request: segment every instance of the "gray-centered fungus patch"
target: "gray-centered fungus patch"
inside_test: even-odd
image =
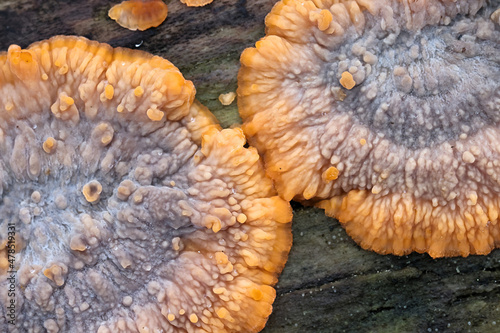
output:
[[[287,203],[275,195],[271,180],[266,178],[255,149],[244,149],[245,140],[241,130],[221,130],[210,113],[194,100],[194,88],[169,61],[144,53],[121,49],[75,37],[56,37],[32,45],[26,51],[14,45],[0,56],[0,241],[3,245],[0,255],[0,293],[2,321],[0,327],[1,332],[254,332],[262,329],[271,311],[275,293],[273,289],[291,246],[291,209]],[[15,326],[7,322],[12,301],[15,305]],[[8,294],[9,286],[15,290],[14,295]]]
[[[500,209],[500,176],[497,170],[500,163],[500,27],[498,23],[498,1],[418,1],[392,0],[376,1],[291,0],[278,2],[266,19],[267,36],[242,54],[239,78],[238,102],[248,140],[264,154],[268,174],[276,180],[279,193],[286,199],[312,200],[343,223],[349,233],[364,247],[383,253],[405,254],[412,251],[427,252],[434,256],[484,254],[500,244],[498,213]]]

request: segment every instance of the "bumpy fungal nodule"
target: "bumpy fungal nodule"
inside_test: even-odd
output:
[[[83,38],[58,36],[23,49],[15,45],[0,55],[0,222],[0,293],[2,321],[0,331],[42,332],[256,332],[264,327],[275,297],[274,285],[287,257],[291,244],[291,209],[288,203],[275,195],[271,180],[266,178],[256,150],[244,148],[245,139],[240,129],[221,130],[210,112],[194,100],[195,89],[169,61],[146,53],[113,47]]]
[[[239,74],[238,104],[249,141],[263,153],[268,173],[277,183],[278,192],[286,199],[309,200],[340,220],[350,235],[364,248],[383,253],[406,254],[413,251],[426,252],[434,257],[476,254],[486,254],[500,245],[500,111],[500,36],[498,1],[467,0],[447,1],[366,0],[348,1],[320,0],[309,1],[283,0],[276,4],[266,19],[267,35],[241,55],[242,67]]]

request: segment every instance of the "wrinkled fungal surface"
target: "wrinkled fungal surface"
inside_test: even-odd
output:
[[[108,15],[111,19],[115,20],[119,25],[130,30],[139,30],[143,31],[152,27],[156,27],[165,21],[168,14],[168,6],[161,0],[128,0],[114,6],[109,10]]]
[[[188,6],[193,7],[199,7],[204,6],[213,2],[213,0],[180,0],[180,1]]]
[[[500,163],[500,29],[498,19],[498,1],[432,0],[426,1],[387,0],[381,1],[285,0],[276,4],[266,19],[267,36],[241,55],[242,67],[239,74],[238,103],[248,140],[264,154],[268,174],[276,180],[278,192],[286,199],[310,200],[341,221],[350,235],[365,248],[382,253],[406,254],[412,251],[427,252],[434,257],[488,253],[500,244],[500,174],[498,170]]]
[[[270,179],[266,178],[256,150],[244,148],[245,140],[241,129],[221,130],[208,110],[194,100],[195,89],[169,61],[146,53],[117,48],[80,38],[59,36],[32,45],[24,50],[14,45],[0,55],[0,241],[3,245],[0,255],[1,332],[255,332],[262,329],[271,311],[275,293],[273,289],[291,246],[291,209],[288,203],[276,196]],[[15,304],[15,325],[5,322],[12,314],[7,308],[13,299]],[[7,293],[10,287],[15,290],[14,298]]]

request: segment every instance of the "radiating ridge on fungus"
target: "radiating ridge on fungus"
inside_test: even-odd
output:
[[[283,0],[276,4],[266,19],[266,36],[242,53],[238,84],[238,105],[248,140],[263,154],[267,172],[276,182],[277,190],[283,198],[312,202],[340,221],[349,233],[362,247],[382,253],[407,254],[413,251],[426,252],[434,257],[476,254],[486,254],[500,245],[500,172],[500,34],[498,1],[453,1],[359,0],[353,1],[315,0],[311,1]]]
[[[82,38],[58,36],[32,45],[24,50],[13,44],[6,53],[0,53],[0,241],[4,246],[0,252],[1,332],[257,332],[264,327],[275,297],[274,285],[287,257],[291,244],[291,207],[275,194],[271,180],[266,177],[256,150],[244,148],[245,139],[241,129],[221,130],[212,114],[194,99],[195,87],[167,60],[141,52],[112,47]],[[9,303],[7,270],[16,270],[16,327],[7,323],[5,310]],[[16,226],[14,268],[7,262],[8,224]]]

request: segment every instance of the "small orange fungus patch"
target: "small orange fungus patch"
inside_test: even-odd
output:
[[[180,0],[180,1],[188,6],[193,7],[199,7],[204,6],[213,2],[213,0]]]
[[[349,90],[353,88],[354,87],[356,83],[353,78],[352,74],[346,71],[342,73],[341,78],[339,81],[341,85],[345,88]]]
[[[134,95],[137,97],[141,97],[144,93],[144,89],[140,86],[139,86],[134,89]]]
[[[244,214],[239,214],[236,219],[238,219],[236,220],[240,223],[245,223],[247,219],[247,216]]]
[[[114,94],[114,87],[112,85],[108,84],[105,88],[105,98],[109,100],[113,98]]]
[[[262,299],[263,297],[263,293],[260,289],[256,288],[252,288],[249,293],[252,298],[257,301]]]
[[[195,314],[191,314],[189,317],[190,322],[194,324],[196,324],[198,321],[198,316]]]
[[[500,25],[500,8],[499,8],[493,12],[490,17],[493,22],[498,25]]]
[[[92,132],[92,137],[95,142],[99,142],[101,146],[106,146],[110,144],[113,139],[114,135],[114,129],[110,123],[106,122],[102,122],[95,126]]]
[[[215,259],[216,257],[217,264],[227,264],[228,262],[228,258],[226,254],[222,252],[216,252],[215,255]]]
[[[163,112],[157,109],[151,109],[151,108],[147,110],[147,116],[153,121],[159,121],[163,118],[164,114]]]
[[[159,26],[166,18],[168,14],[168,7],[162,0],[127,0],[112,7],[108,13],[109,17],[117,22],[121,26],[130,30],[146,30],[150,28]]]
[[[242,129],[222,129],[208,109],[195,100],[195,88],[170,61],[142,52],[119,48],[78,37],[57,36],[31,45],[26,51],[14,45],[0,56],[0,230],[7,230],[16,221],[16,267],[11,267],[6,257],[8,239],[6,231],[0,235],[0,288],[7,288],[8,269],[16,269],[21,288],[16,291],[16,298],[23,307],[16,319],[27,331],[48,327],[50,332],[70,332],[76,327],[85,332],[257,332],[262,330],[271,312],[276,293],[274,287],[286,261],[292,242],[291,227],[292,211],[289,203],[278,195],[271,179],[267,177],[258,152],[247,146]],[[9,304],[9,296],[0,292],[0,304]],[[5,322],[0,324],[0,333],[8,330]],[[61,313],[72,314],[59,320]]]
[[[82,252],[86,250],[87,248],[87,246],[80,236],[73,236],[70,241],[70,246],[71,250],[76,251]]]
[[[47,153],[53,153],[56,148],[57,141],[52,137],[49,137],[44,141],[43,146],[43,150]]]
[[[74,99],[70,97],[65,95],[61,95],[60,100],[61,101],[60,105],[60,109],[61,111],[65,111],[71,106],[74,104]]]
[[[327,183],[338,178],[339,174],[339,170],[336,167],[332,166],[331,166],[324,172],[322,176],[325,182]]]
[[[234,100],[236,96],[236,93],[234,92],[227,92],[229,93],[221,94],[219,96],[219,98],[218,98],[222,105],[226,106],[231,104]]]
[[[82,189],[82,192],[86,200],[91,203],[95,202],[100,199],[100,195],[102,191],[102,186],[98,181],[94,180],[84,185]]]
[[[500,61],[500,38],[498,1],[470,0],[447,1],[443,0],[410,1],[382,0],[283,0],[277,2],[266,18],[266,36],[242,53],[237,92],[238,108],[249,143],[262,153],[268,173],[275,181],[278,192],[284,199],[305,201],[325,209],[326,214],[336,217],[343,225],[350,236],[364,248],[385,254],[405,255],[413,251],[428,253],[432,257],[485,254],[500,246]]]

